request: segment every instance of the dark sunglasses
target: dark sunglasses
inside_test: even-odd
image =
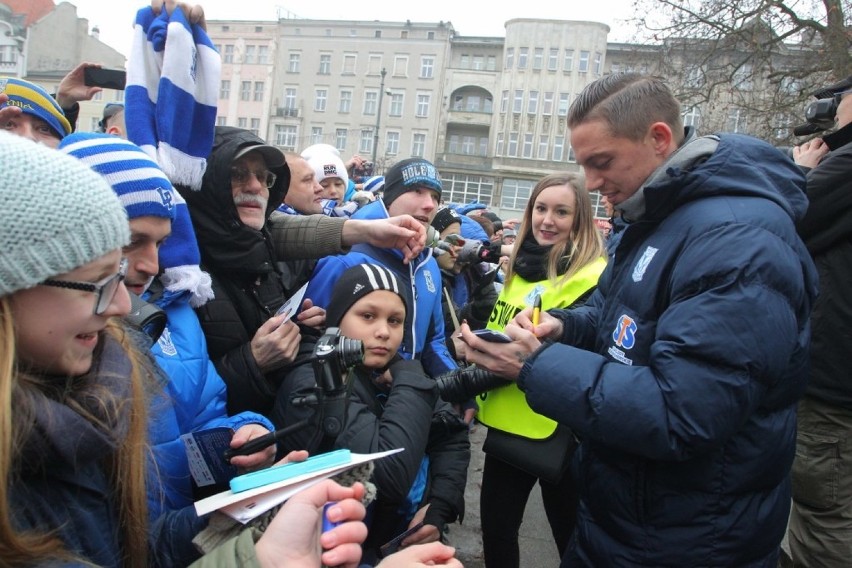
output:
[[[49,279],[43,281],[39,285],[85,291],[95,293],[96,297],[94,312],[97,315],[102,315],[109,307],[118,289],[121,282],[125,279],[128,267],[128,262],[126,258],[122,258],[118,272],[96,283],[80,282]]]

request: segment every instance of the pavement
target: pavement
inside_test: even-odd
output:
[[[451,525],[448,535],[449,544],[456,548],[456,556],[466,568],[484,568],[479,498],[484,460],[482,446],[487,429],[481,425],[476,425],[470,434],[471,448],[471,457],[465,494],[466,509],[463,523]],[[545,515],[538,486],[531,493],[525,512],[525,516],[519,532],[520,564],[521,568],[555,568],[559,566],[560,559]]]

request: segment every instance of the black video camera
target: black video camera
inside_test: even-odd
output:
[[[817,100],[810,103],[805,110],[806,123],[792,129],[795,136],[805,136],[832,128],[835,123],[836,113],[843,94],[848,93],[852,86],[852,75],[844,80],[811,93]]]
[[[346,385],[343,379],[345,371],[363,360],[363,345],[361,341],[341,335],[339,328],[329,327],[315,346],[312,359],[312,364],[319,393],[319,404],[322,415],[320,427],[326,436],[335,437],[340,434],[345,424],[347,399],[348,395]]]
[[[164,311],[153,303],[145,301],[133,293],[129,293],[131,304],[131,309],[125,319],[131,324],[142,330],[147,335],[156,343],[162,334],[167,324],[167,316]]]

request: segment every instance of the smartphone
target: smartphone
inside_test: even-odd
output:
[[[86,86],[94,86],[111,89],[120,90],[124,90],[126,83],[126,71],[115,69],[109,69],[94,67],[86,67],[84,70],[84,82]]]
[[[489,329],[482,329],[478,330],[474,330],[473,333],[478,337],[487,341],[493,342],[504,343],[509,343],[513,340],[509,336],[501,332]]]

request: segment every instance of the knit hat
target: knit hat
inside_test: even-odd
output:
[[[382,191],[384,188],[385,180],[385,176],[372,176],[366,180],[363,184],[362,189],[369,192],[375,194]]]
[[[348,185],[349,181],[348,173],[342,160],[339,156],[332,153],[325,153],[317,152],[305,158],[308,163],[315,173],[315,178],[318,183],[327,178],[339,178],[343,181],[344,185]]]
[[[130,237],[126,213],[110,187],[100,176],[78,161],[45,146],[5,132],[0,132],[0,218],[0,297],[32,287],[47,279],[71,271],[127,244]]]
[[[66,137],[60,142],[59,150],[73,156],[87,165],[104,177],[118,196],[125,208],[129,219],[147,216],[160,217],[174,219],[174,187],[159,167],[140,147],[129,141],[118,137],[101,133],[75,133]]]
[[[112,187],[126,209],[129,219],[147,216],[167,218],[172,221],[171,234],[159,249],[159,263],[164,272],[161,280],[167,290],[175,292],[186,290],[191,293],[190,303],[195,307],[201,306],[213,297],[211,277],[200,269],[200,254],[185,200],[174,188],[157,164],[139,147],[131,142],[114,136],[98,133],[75,133],[62,140],[59,149],[77,158],[102,175]]]
[[[400,280],[394,272],[380,265],[366,263],[353,266],[344,271],[334,285],[326,314],[326,326],[338,326],[346,313],[357,301],[371,292],[379,290],[387,290],[395,293],[401,297],[406,310],[406,314],[410,314],[410,303],[408,289],[401,286]]]
[[[422,158],[409,158],[396,163],[386,172],[383,199],[386,207],[390,206],[392,202],[404,192],[421,188],[429,189],[437,192],[440,198],[442,191],[442,183],[438,171],[432,163]]]
[[[0,78],[0,93],[5,93],[9,98],[8,102],[0,106],[2,108],[9,106],[17,106],[26,114],[35,116],[45,121],[54,131],[59,139],[71,133],[72,128],[59,104],[41,87],[33,83],[20,79],[8,77],[9,78]]]
[[[461,216],[454,210],[448,207],[444,207],[437,212],[431,223],[432,226],[440,233],[444,231],[448,227],[454,223],[461,223]]]

